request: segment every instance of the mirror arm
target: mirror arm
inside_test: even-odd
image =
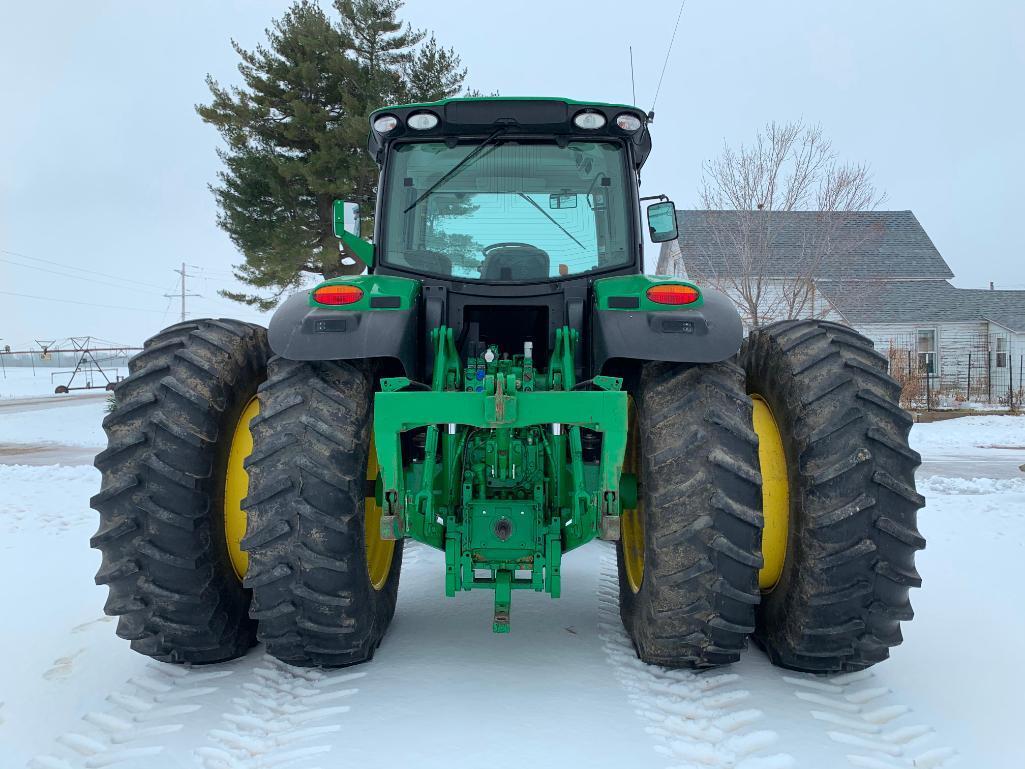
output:
[[[374,244],[364,240],[349,232],[343,230],[339,238],[347,250],[352,252],[352,254],[369,268],[373,266],[374,256]]]

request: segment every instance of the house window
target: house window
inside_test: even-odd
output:
[[[996,368],[1007,368],[1008,348],[1008,341],[1006,337],[997,337],[995,340],[995,348]]]
[[[937,368],[936,349],[936,329],[918,329],[917,334],[916,351],[918,356],[919,370],[930,375],[936,375],[938,372]]]

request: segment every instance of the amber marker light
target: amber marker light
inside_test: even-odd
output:
[[[675,305],[684,305],[694,303],[700,296],[700,292],[695,288],[690,286],[677,284],[661,284],[650,287],[645,294],[649,300],[658,304]]]
[[[338,306],[352,304],[360,300],[363,296],[363,291],[359,288],[355,286],[343,284],[334,284],[332,285],[326,285],[316,288],[313,292],[313,300],[319,304],[334,306]]]

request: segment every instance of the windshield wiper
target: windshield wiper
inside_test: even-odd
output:
[[[486,138],[471,152],[448,171],[425,191],[404,210],[403,214],[407,213],[414,208],[443,184],[450,179],[486,148],[492,145],[499,136],[509,130],[507,126],[501,126],[493,132]]]
[[[517,193],[519,197],[524,199],[546,217],[551,222],[578,245],[582,249],[586,250],[586,247],[577,239],[564,227],[559,223],[535,201],[524,193]]]

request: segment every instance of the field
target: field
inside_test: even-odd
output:
[[[1025,618],[1013,587],[1025,544],[1025,418],[987,415],[914,426],[911,444],[925,456],[918,487],[929,501],[919,520],[929,543],[918,559],[925,586],[911,596],[917,613],[891,659],[864,673],[824,679],[778,670],[752,645],[738,666],[701,675],[639,664],[618,621],[614,550],[596,543],[566,557],[563,598],[518,594],[513,634],[490,633],[490,593],[444,598],[442,556],[421,546],[406,547],[397,618],[372,664],[330,673],[290,668],[256,650],[232,664],[192,669],[161,665],[131,652],[102,611],[107,589],[92,584],[100,555],[87,547],[97,519],[87,503],[100,481],[88,458],[104,444],[102,394],[0,402],[0,544],[8,618],[0,633],[0,768],[71,769],[106,767],[233,769],[364,767],[526,766],[781,769],[785,767],[903,769],[953,766],[1018,769],[1023,765],[1018,729],[1025,668],[1014,648],[1025,632]],[[40,394],[22,382],[16,394],[25,395]]]

